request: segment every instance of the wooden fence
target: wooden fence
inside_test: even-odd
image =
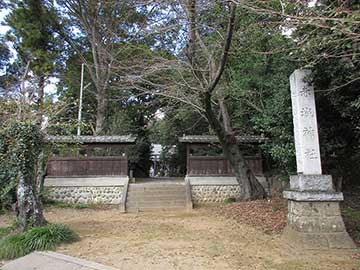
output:
[[[202,175],[205,176],[215,176],[224,175],[222,176],[235,175],[227,159],[223,157],[213,156],[189,156],[188,159],[188,163],[187,174],[190,176]],[[251,157],[245,157],[248,165],[255,175],[263,175],[263,170],[262,161],[261,157],[255,156]]]
[[[47,175],[50,176],[112,176],[119,176],[128,175],[128,162],[127,157],[123,156],[111,156],[107,157],[80,157],[82,158],[74,157],[51,157],[48,162]]]

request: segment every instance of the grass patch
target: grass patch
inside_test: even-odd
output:
[[[73,207],[75,209],[82,209],[93,208],[93,206],[88,204],[74,204]]]
[[[236,198],[232,197],[228,198],[227,197],[224,201],[224,204],[228,204],[236,202]]]
[[[25,232],[11,235],[11,231],[9,231],[10,235],[2,237],[0,240],[0,259],[12,259],[18,257],[23,256],[33,251],[38,250],[54,250],[59,244],[64,243],[69,243],[78,240],[79,236],[74,232],[66,226],[62,224],[50,224],[45,226],[32,228]]]
[[[51,201],[46,201],[45,206],[46,207],[64,208],[81,209],[95,208],[94,205],[90,204],[86,204],[82,203],[78,204],[74,204],[61,202]]]

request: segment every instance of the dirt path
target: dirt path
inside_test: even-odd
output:
[[[267,235],[251,227],[237,223],[221,216],[216,208],[207,207],[195,210],[191,213],[181,212],[172,213],[120,214],[116,209],[104,210],[82,209],[59,209],[53,208],[46,211],[46,218],[52,222],[63,223],[68,225],[79,233],[82,241],[73,244],[60,246],[57,251],[66,254],[92,260],[121,269],[144,269],[148,270],[157,269],[208,269],[246,269],[259,270],[266,269],[301,270],[360,269],[360,261],[351,258],[352,252],[337,251],[333,252],[300,252],[293,249],[281,242],[278,236]]]

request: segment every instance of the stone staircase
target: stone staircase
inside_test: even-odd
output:
[[[167,211],[186,210],[186,192],[184,183],[166,183],[157,182],[151,183],[146,183],[130,184],[128,188],[126,204],[126,212],[140,212],[163,211]]]

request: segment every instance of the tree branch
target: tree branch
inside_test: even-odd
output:
[[[226,63],[231,43],[233,34],[234,26],[236,11],[236,6],[234,3],[230,3],[229,8],[230,6],[229,17],[228,25],[227,30],[228,28],[227,33],[224,45],[222,54],[218,68],[218,69],[215,76],[212,80],[207,88],[207,92],[211,94],[217,85],[224,70]]]

